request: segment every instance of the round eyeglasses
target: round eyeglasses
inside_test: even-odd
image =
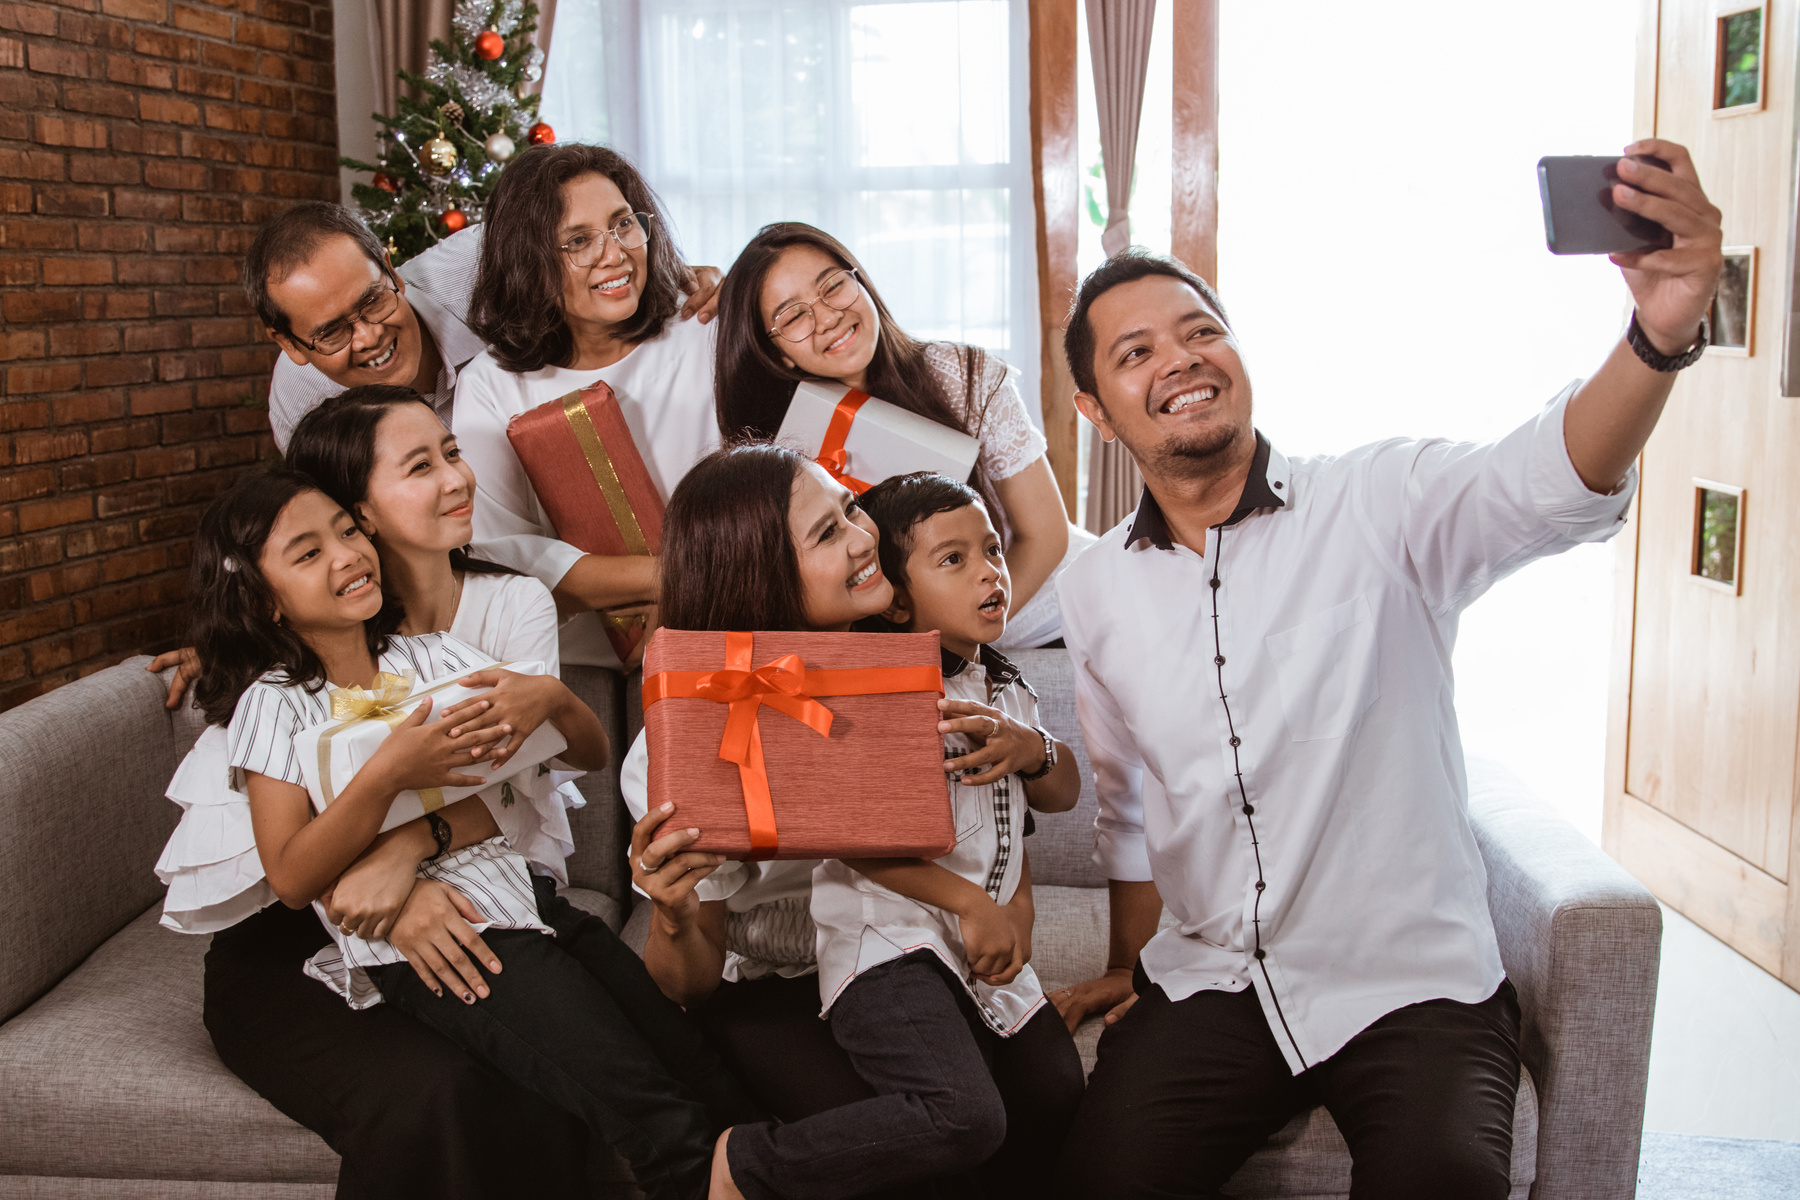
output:
[[[399,289],[390,283],[382,283],[374,288],[352,313],[317,330],[311,340],[301,338],[290,330],[288,334],[295,342],[320,355],[336,355],[352,344],[357,325],[383,325],[396,313],[399,302]]]
[[[573,268],[584,269],[592,266],[603,256],[608,237],[615,239],[624,250],[640,249],[647,243],[654,214],[638,212],[623,217],[610,228],[602,232],[582,232],[573,235],[559,247]]]
[[[811,336],[817,326],[812,304],[804,302],[795,302],[784,307],[775,314],[774,323],[768,331],[769,335],[791,342],[800,342]],[[863,293],[855,268],[846,268],[826,277],[815,299],[834,310],[841,311],[847,309]]]

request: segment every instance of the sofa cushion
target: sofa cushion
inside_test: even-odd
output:
[[[202,1023],[202,962],[209,938],[172,933],[158,926],[159,905],[143,913],[100,947],[56,988],[0,1028],[0,1174],[186,1180],[333,1183],[339,1159],[320,1137],[293,1122],[244,1084],[219,1061]]]
[[[629,842],[625,812],[618,790],[618,765],[628,747],[622,718],[624,682],[620,672],[599,667],[570,665],[563,667],[563,682],[597,714],[614,750],[608,768],[586,773],[575,783],[587,802],[584,807],[569,814],[576,851],[567,861],[570,885],[599,892],[622,904],[629,893],[629,878],[623,863]]]
[[[1035,814],[1036,833],[1028,843],[1035,885],[1105,888],[1106,876],[1093,860],[1095,845],[1094,823],[1099,810],[1090,766],[1075,709],[1074,674],[1070,653],[1061,649],[1021,650],[1011,655],[1039,698],[1039,718],[1044,727],[1073,750],[1082,789],[1076,808],[1060,814]]]

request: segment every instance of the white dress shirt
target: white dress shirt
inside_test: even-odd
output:
[[[428,330],[438,346],[441,364],[436,388],[425,396],[447,428],[451,425],[453,396],[460,369],[485,348],[467,324],[481,244],[482,225],[476,224],[454,234],[395,269],[407,286],[406,297],[424,329]],[[277,449],[284,453],[295,427],[304,416],[324,400],[346,390],[312,365],[297,365],[283,355],[277,359],[272,378],[269,409],[271,427]]]
[[[461,452],[474,470],[482,495],[474,511],[474,548],[479,556],[533,576],[553,589],[584,552],[559,538],[506,434],[507,424],[516,416],[602,379],[612,388],[637,447],[663,502],[694,463],[720,444],[713,392],[714,325],[671,317],[660,334],[635,346],[622,360],[603,368],[579,371],[552,366],[524,374],[508,373],[486,352],[469,363],[458,382],[454,426]],[[595,613],[587,611],[572,618],[562,628],[562,662],[618,668],[620,664]]]
[[[957,915],[903,896],[837,860],[826,860],[813,872],[811,911],[818,928],[817,954],[823,1016],[858,976],[876,966],[919,950],[930,950],[963,984],[986,1025],[1003,1038],[1017,1032],[1047,1002],[1039,980],[1028,962],[1008,984],[994,986],[976,979],[970,967]],[[989,784],[972,787],[949,781],[957,845],[935,863],[983,888],[998,905],[1013,901],[1024,872],[1027,804],[1022,782],[1011,774]],[[1012,662],[986,646],[975,663],[943,651],[944,697],[989,705],[1028,726],[1038,726],[1037,698]],[[960,757],[977,747],[966,734],[952,733],[944,737],[945,758]]]
[[[1078,710],[1099,794],[1096,861],[1114,880],[1154,880],[1177,925],[1159,932],[1141,951],[1145,973],[1177,1002],[1198,991],[1256,989],[1271,1030],[1295,1073],[1328,1058],[1365,1027],[1395,1009],[1440,997],[1474,1004],[1494,993],[1504,974],[1487,905],[1485,869],[1469,824],[1463,758],[1453,701],[1452,652],[1460,612],[1499,579],[1529,560],[1609,537],[1621,527],[1636,484],[1635,470],[1612,495],[1592,494],[1571,465],[1562,431],[1571,386],[1529,423],[1493,444],[1389,440],[1333,457],[1287,459],[1262,439],[1237,513],[1208,532],[1205,555],[1174,543],[1152,496],[1061,576],[1063,623],[1076,670]]]

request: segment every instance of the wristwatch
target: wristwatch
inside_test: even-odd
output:
[[[1056,741],[1043,727],[1033,727],[1035,732],[1043,739],[1045,754],[1044,762],[1036,771],[1028,772],[1021,770],[1015,773],[1023,780],[1029,782],[1044,778],[1057,764]]]
[[[436,812],[424,814],[436,844],[436,851],[430,859],[440,858],[449,851],[453,841],[453,831],[448,821]]]
[[[1710,343],[1710,318],[1703,318],[1697,339],[1690,348],[1676,355],[1664,355],[1651,344],[1641,328],[1634,309],[1626,334],[1626,340],[1636,355],[1645,365],[1658,372],[1676,372],[1689,366],[1698,360]]]

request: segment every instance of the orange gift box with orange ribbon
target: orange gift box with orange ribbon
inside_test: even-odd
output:
[[[801,859],[857,857],[940,857],[956,845],[937,704],[942,695],[941,657],[937,634],[660,631],[652,637],[644,659],[643,702],[650,806],[672,800],[677,808],[667,827],[701,829],[695,848],[735,859]]]
[[[559,538],[588,554],[607,556],[651,555],[658,554],[664,505],[639,451],[613,392],[604,381],[600,381],[521,414],[510,421],[506,434]],[[643,635],[646,622],[642,615],[618,616],[601,611],[602,626],[621,662],[627,659]]]

